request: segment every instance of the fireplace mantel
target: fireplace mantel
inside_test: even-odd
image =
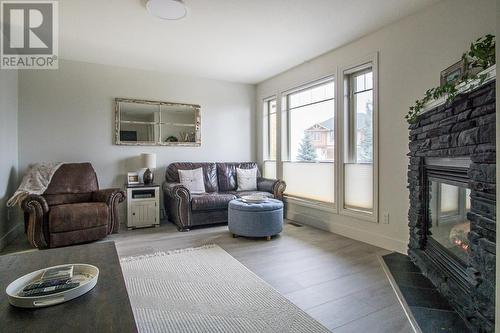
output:
[[[496,80],[496,64],[495,64],[477,74],[480,75],[486,75],[486,79],[484,81],[481,85],[485,85],[494,80]],[[423,113],[430,111],[434,109],[439,106],[446,104],[446,96],[443,96],[435,100],[430,101],[425,105],[423,107],[421,111]],[[461,83],[457,88],[459,94],[467,93],[474,89],[480,84],[480,80],[476,79],[467,83]]]
[[[470,90],[466,89],[451,102],[432,106],[425,112],[418,116],[416,123],[410,125],[408,186],[410,194],[409,224],[410,236],[408,254],[412,260],[433,283],[475,332],[493,332],[495,316],[495,290],[496,194],[496,180],[495,176],[496,158],[495,135],[495,78],[491,76],[489,82]],[[429,206],[429,170],[434,170],[434,176],[448,178],[450,182],[465,183],[470,190],[471,207],[467,217],[470,222],[468,260],[464,263],[457,262],[429,236],[430,215]]]

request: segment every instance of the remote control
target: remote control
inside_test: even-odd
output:
[[[56,293],[75,288],[75,287],[79,286],[79,283],[67,283],[60,285],[47,287],[45,288],[39,288],[21,292],[18,296],[25,297],[44,296]]]
[[[40,281],[33,283],[30,284],[25,287],[24,287],[23,291],[28,291],[30,290],[44,288],[64,284],[70,279],[53,279],[55,280]]]

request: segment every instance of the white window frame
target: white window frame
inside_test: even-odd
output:
[[[289,100],[290,95],[328,82],[333,81],[335,86],[334,93],[335,109],[333,114],[335,121],[335,127],[337,122],[336,120],[337,112],[336,108],[337,108],[336,100],[337,94],[337,88],[336,90],[337,83],[335,80],[335,75],[329,75],[316,80],[310,81],[309,82],[292,89],[287,90],[280,93],[280,97],[284,97],[286,101],[285,104],[286,109],[283,111],[286,115],[286,127],[287,137],[286,158],[283,162],[297,162],[290,159],[291,154],[290,147],[291,138],[290,127],[290,109],[288,108]],[[321,163],[321,161],[316,162],[310,162],[313,163]],[[328,160],[326,163],[330,163]],[[333,161],[336,163],[336,160]]]
[[[337,140],[337,157],[338,191],[337,201],[339,213],[343,215],[374,223],[379,223],[379,161],[379,130],[378,73],[378,52],[366,57],[361,58],[353,64],[345,66],[338,67],[337,75],[338,79],[336,89],[336,105],[338,124],[343,124],[336,126],[338,134],[335,136]],[[346,110],[347,101],[345,95],[345,83],[348,79],[350,74],[370,67],[372,68],[373,76],[373,212],[368,212],[346,208],[345,205],[345,184],[344,166],[347,161],[345,157],[346,142],[352,145],[354,140],[349,140],[348,136],[352,134],[352,130],[346,133],[346,114],[350,115],[350,110]],[[338,137],[342,138],[340,145],[338,142]]]
[[[269,104],[274,100],[277,104],[277,100],[276,96],[270,96],[262,100],[262,113],[263,117],[261,117],[267,121],[263,122],[263,161],[277,161],[277,156],[272,160],[270,154],[271,152],[271,138],[270,133],[271,135],[270,120],[270,111]],[[278,112],[276,109],[276,115]],[[276,128],[276,132],[279,130]]]
[[[280,106],[278,102],[278,94],[272,95],[262,99],[261,107],[262,113],[261,122],[262,120],[262,163],[269,162],[275,162],[275,173],[277,178],[280,179],[283,177],[279,174],[280,170],[278,163],[280,156],[279,151],[280,147],[280,137],[279,133],[280,127],[277,122],[280,121],[279,109]],[[271,139],[270,134],[270,112],[269,103],[274,100],[276,104],[276,120],[277,124],[276,131],[276,154],[275,159],[271,159],[270,152]]]
[[[277,161],[277,174],[281,180],[283,177],[283,163],[293,163],[299,161],[292,161],[290,157],[290,134],[290,111],[288,107],[289,103],[289,96],[294,93],[331,81],[333,81],[335,86],[333,99],[335,105],[333,114],[334,118],[334,147],[335,155],[333,163],[334,163],[334,203],[319,201],[312,199],[293,196],[284,194],[286,201],[290,201],[303,206],[317,208],[317,209],[337,214],[338,212],[339,193],[337,184],[339,180],[338,157],[338,151],[337,146],[339,141],[337,136],[338,130],[338,106],[337,102],[338,98],[338,88],[337,73],[326,75],[316,79],[310,80],[304,83],[296,85],[292,88],[284,90],[277,94],[277,103],[279,101],[279,118],[280,128],[278,132],[280,132],[278,145],[280,146],[280,151],[279,161]],[[286,137],[285,147],[281,147],[283,135]],[[310,163],[332,163],[329,161],[318,161]],[[286,131],[285,135],[282,134]],[[281,149],[284,149],[283,153]]]

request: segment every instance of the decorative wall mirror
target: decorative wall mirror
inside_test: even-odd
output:
[[[115,143],[118,145],[140,145],[163,146],[201,146],[201,114],[199,105],[167,102],[153,101],[119,98],[115,98]]]

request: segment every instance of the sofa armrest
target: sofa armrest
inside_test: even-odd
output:
[[[45,236],[45,231],[43,230],[47,227],[44,224],[46,221],[47,214],[49,210],[49,207],[44,197],[40,195],[30,195],[22,201],[21,206],[25,213],[25,217],[27,217],[27,223],[26,232],[30,243],[33,247],[40,248],[45,248],[49,246],[48,241]]]
[[[173,222],[182,230],[188,229],[190,225],[190,211],[191,193],[186,187],[179,183],[174,183],[164,182],[162,188],[163,186],[164,198],[164,205],[167,211],[170,220]]]
[[[126,196],[125,192],[122,190],[118,188],[109,188],[111,189],[106,189],[95,191],[92,194],[92,198],[93,202],[103,202],[109,205],[115,200],[118,200],[118,202],[122,202],[125,200]]]
[[[125,200],[126,196],[125,192],[118,188],[110,188],[96,191],[92,193],[92,200],[95,202],[102,202],[107,204],[109,208],[108,221],[108,234],[115,233],[119,232],[119,217],[117,208],[119,204]]]
[[[259,177],[257,180],[257,187],[259,191],[269,192],[273,194],[276,199],[278,199],[282,200],[283,196],[283,192],[284,192],[286,188],[286,184],[284,181],[276,179],[271,179]]]
[[[174,183],[164,182],[163,184],[163,188],[164,194],[177,199],[187,199],[190,201],[191,196],[190,192],[185,186],[180,183]]]

